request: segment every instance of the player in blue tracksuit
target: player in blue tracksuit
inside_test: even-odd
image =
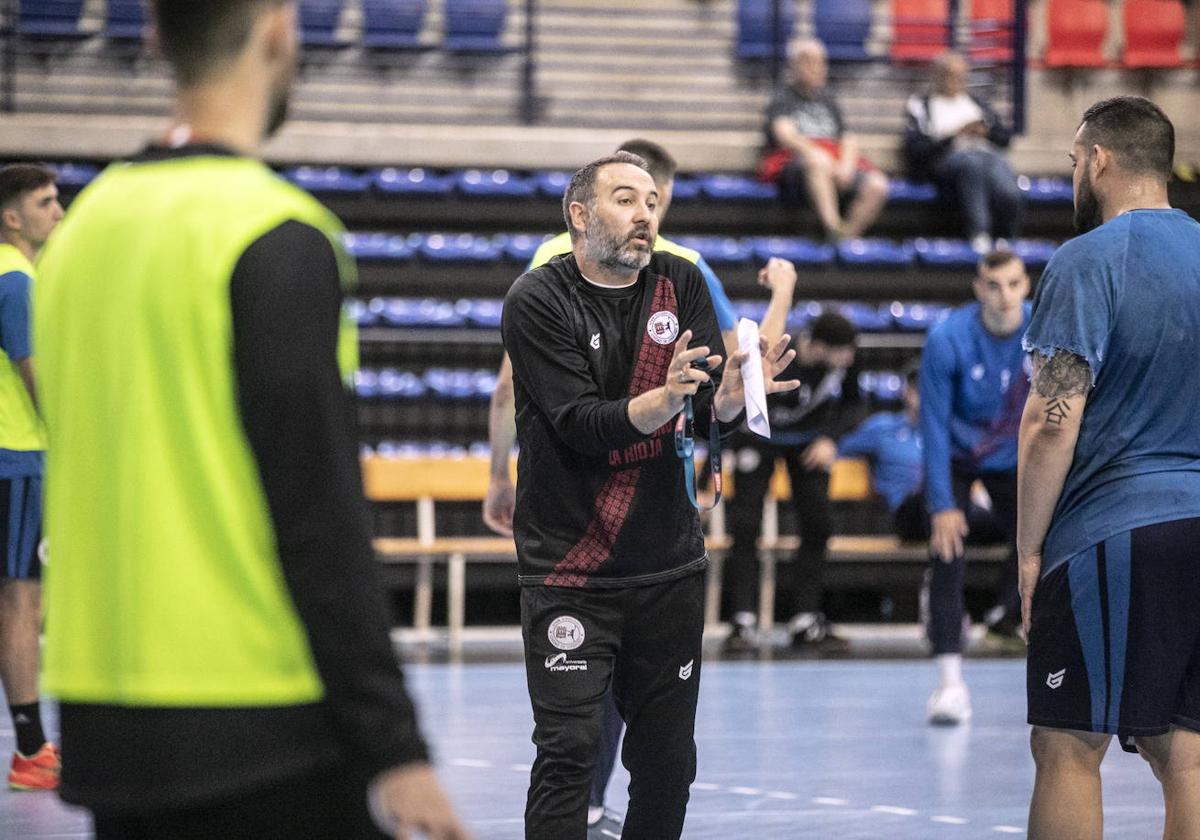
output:
[[[1028,387],[1028,360],[1020,344],[1030,316],[1030,282],[1022,261],[1010,251],[996,250],[981,259],[973,286],[977,301],[959,309],[929,333],[921,368],[921,429],[925,449],[926,499],[930,516],[930,551],[931,555],[929,636],[940,671],[940,683],[930,699],[928,713],[931,723],[957,724],[970,718],[970,699],[961,673],[964,566],[964,544],[971,484],[980,479],[989,493],[997,522],[1011,544],[1015,538],[1017,434]],[[1019,619],[1014,548],[995,608],[988,613],[990,628],[1011,635]]]

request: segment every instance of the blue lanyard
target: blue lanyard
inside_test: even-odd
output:
[[[715,507],[721,500],[723,485],[720,433],[714,406],[710,406],[709,447],[710,468],[712,473],[715,496],[713,503],[707,507],[697,501],[694,453],[694,409],[692,395],[686,395],[683,410],[677,417],[675,431],[675,453],[682,459],[685,475],[685,484],[690,502],[697,510],[706,511]]]

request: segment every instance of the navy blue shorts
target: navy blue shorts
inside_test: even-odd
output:
[[[1028,723],[1038,726],[1118,735],[1125,749],[1132,749],[1131,738],[1165,734],[1173,725],[1200,732],[1200,517],[1145,526],[1113,537],[1074,556],[1042,578],[1034,594],[1027,664]]]
[[[39,553],[42,530],[42,475],[32,475],[12,478],[0,478],[0,543],[5,549],[4,561],[0,568],[0,576],[11,579],[38,580],[41,576],[41,563]]]

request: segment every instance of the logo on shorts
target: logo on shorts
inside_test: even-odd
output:
[[[546,669],[551,672],[588,671],[588,666],[586,660],[571,660],[567,658],[566,652],[547,657],[544,664]]]
[[[647,324],[647,331],[650,338],[661,346],[673,343],[679,334],[679,323],[675,314],[665,310],[654,313],[650,318]]]
[[[549,627],[548,636],[550,643],[559,650],[566,651],[575,650],[583,644],[585,637],[584,628],[580,621],[570,616],[560,616],[552,621]]]
[[[979,381],[983,379],[986,371],[985,367],[981,364],[976,364],[970,371],[971,378],[975,381]]]
[[[680,667],[679,672],[679,676],[681,680],[685,681],[689,679],[693,671],[694,659]]]
[[[1063,684],[1065,676],[1066,670],[1065,668],[1049,674],[1046,680],[1046,685],[1052,690],[1057,689]]]

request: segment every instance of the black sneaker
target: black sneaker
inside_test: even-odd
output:
[[[588,826],[587,840],[620,840],[623,826],[622,816],[606,807],[600,819],[597,823]]]
[[[753,625],[734,623],[730,634],[723,643],[723,651],[729,653],[736,653],[749,652],[757,649],[758,645],[757,633]]]
[[[823,613],[800,613],[789,622],[788,628],[791,636],[790,645],[795,648],[802,648],[823,645],[829,643],[839,643],[843,641],[833,633],[831,626]]]

